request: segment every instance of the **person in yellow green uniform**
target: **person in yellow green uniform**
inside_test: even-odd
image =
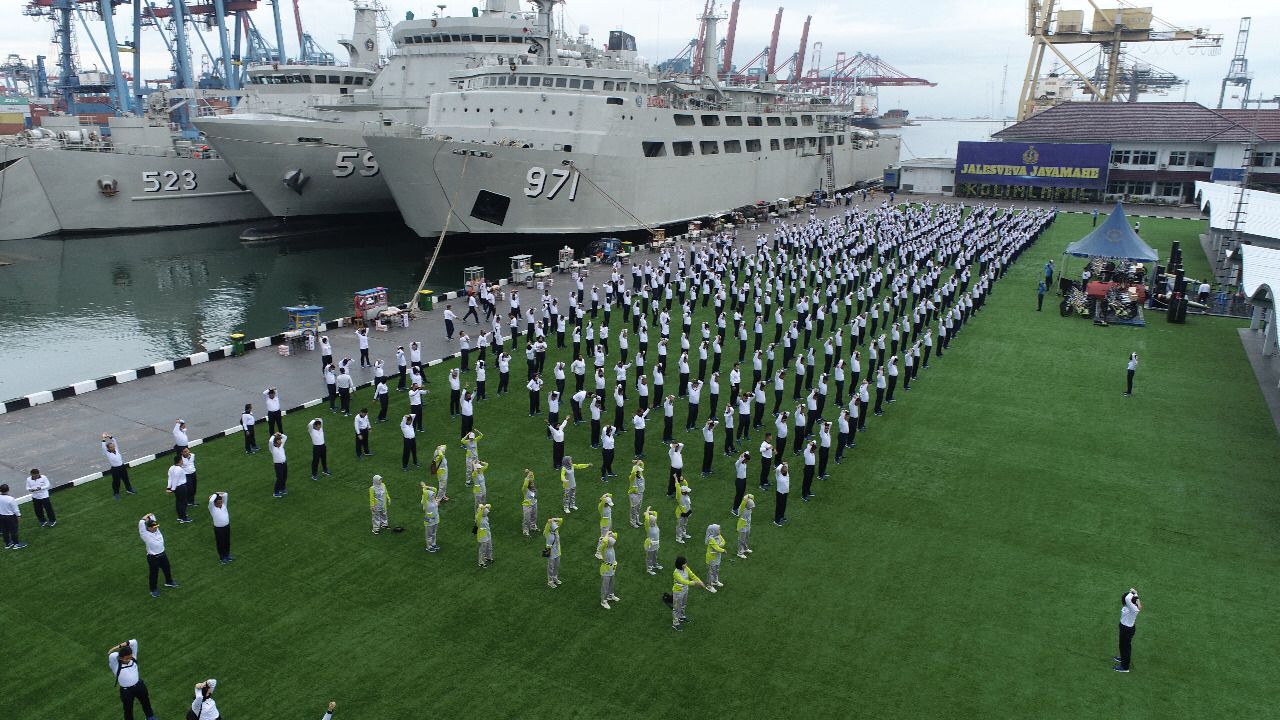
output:
[[[485,477],[485,472],[490,464],[478,460],[469,468],[469,480],[468,484],[471,484],[475,509],[487,501],[487,485]]]
[[[601,606],[606,610],[610,609],[610,601],[619,602],[620,598],[614,593],[614,584],[617,564],[615,548],[617,535],[611,531],[606,531],[598,541],[596,556],[601,560],[600,571],[602,580],[601,587]]]
[[[630,504],[630,526],[636,528],[641,528],[641,506],[645,489],[644,478],[644,461],[640,459],[635,459],[629,475],[628,497]]]
[[[380,530],[388,527],[388,520],[387,516],[391,497],[381,475],[374,475],[369,490],[369,503],[372,516],[373,534],[379,534]]]
[[[602,537],[612,530],[612,515],[613,501],[611,493],[604,493],[601,497],[598,505],[600,532]]]
[[[676,519],[677,517],[676,543],[684,544],[685,539],[693,537],[687,531],[688,519],[692,512],[691,497],[691,490],[686,480],[681,475],[676,483],[677,496]]]
[[[725,541],[721,533],[721,527],[717,524],[710,524],[707,529],[705,538],[706,546],[706,558],[708,565],[707,591],[714,593],[717,587],[723,587],[723,583],[719,579],[719,574],[722,555],[726,549]]]
[[[754,498],[752,494],[745,495],[738,508],[737,530],[738,534],[738,544],[736,556],[741,559],[745,559],[752,551],[749,547],[749,540],[751,529],[751,522],[752,512],[755,506]]]
[[[657,575],[656,571],[664,568],[658,561],[658,554],[660,543],[660,529],[658,523],[658,513],[649,506],[644,513],[645,532],[644,547],[646,554],[646,571],[651,575]]]
[[[545,542],[544,554],[547,558],[547,585],[553,589],[563,583],[558,576],[561,552],[560,537],[560,529],[563,523],[563,518],[553,517],[548,519],[543,531]]]
[[[688,565],[685,556],[677,556],[675,563],[675,567],[673,571],[672,606],[672,625],[674,630],[678,631],[682,630],[681,624],[690,622],[686,615],[687,598],[690,586],[707,587],[696,575]]]
[[[423,511],[423,519],[426,543],[426,550],[433,553],[440,551],[437,542],[437,534],[440,517],[437,489],[423,482],[420,483],[422,494],[421,503]]]
[[[537,531],[537,504],[536,489],[534,481],[534,472],[526,467],[522,488],[522,532],[527,537]]]
[[[567,456],[562,459],[561,472],[561,478],[564,494],[563,511],[568,514],[577,509],[576,502],[576,470],[589,468],[591,464],[574,464],[571,456]]]
[[[472,485],[472,470],[474,465],[478,463],[478,441],[484,437],[481,432],[473,430],[465,435],[460,441],[460,446],[465,450],[465,465],[467,472],[467,485]]]
[[[476,510],[475,515],[476,538],[478,545],[478,561],[479,567],[484,568],[493,563],[493,554],[491,532],[489,520],[489,512],[492,506],[488,504],[480,504]]]
[[[448,467],[447,459],[445,455],[446,449],[446,445],[438,445],[434,452],[432,462],[432,471],[437,482],[439,503],[447,502],[449,499],[447,495]]]

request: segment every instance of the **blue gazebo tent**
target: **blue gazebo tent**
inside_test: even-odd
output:
[[[1157,252],[1145,243],[1131,227],[1123,211],[1122,204],[1118,202],[1105,221],[1085,237],[1069,245],[1064,254],[1080,257],[1101,257],[1142,262],[1155,262],[1158,258]]]

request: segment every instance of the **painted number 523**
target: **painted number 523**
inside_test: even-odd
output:
[[[548,183],[548,173],[544,168],[535,166],[528,171],[526,179],[528,187],[524,188],[524,193],[527,197],[536,198],[543,195],[544,189],[546,199],[553,199],[567,183],[568,187],[567,196],[569,201],[575,201],[580,175],[579,171],[560,168],[553,169],[550,173],[552,180]]]

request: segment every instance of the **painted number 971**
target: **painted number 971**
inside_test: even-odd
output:
[[[527,186],[524,190],[526,197],[535,198],[543,195],[544,189],[546,199],[553,199],[567,183],[569,185],[567,196],[569,201],[575,201],[580,174],[577,170],[569,170],[561,168],[555,168],[549,173],[552,180],[548,184],[548,173],[544,168],[535,166],[528,171],[526,178]]]

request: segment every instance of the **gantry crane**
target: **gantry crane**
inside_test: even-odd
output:
[[[1085,87],[1095,101],[1107,102],[1124,98],[1119,84],[1125,71],[1121,56],[1125,43],[1166,42],[1191,42],[1193,47],[1220,49],[1222,38],[1202,28],[1184,29],[1163,22],[1153,16],[1151,8],[1126,6],[1102,10],[1093,0],[1088,0],[1094,11],[1090,28],[1085,28],[1083,10],[1059,10],[1057,0],[1027,0],[1027,34],[1033,39],[1020,96],[1017,118],[1023,120],[1051,102],[1037,98],[1035,92],[1046,50],[1052,52]],[[1095,76],[1084,72],[1057,46],[1070,44],[1096,45],[1100,53],[1099,70]],[[1154,20],[1168,28],[1161,31],[1153,27]]]
[[[1251,17],[1242,17],[1240,23],[1235,50],[1226,75],[1222,80],[1220,94],[1216,108],[1222,109],[1228,85],[1244,88],[1241,107],[1245,107],[1244,102],[1248,97],[1251,87],[1252,77],[1248,70],[1246,53],[1251,23]]]

